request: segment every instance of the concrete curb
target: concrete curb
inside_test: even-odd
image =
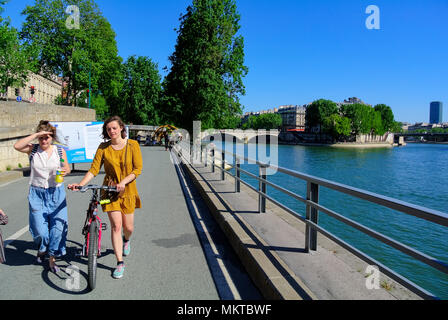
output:
[[[317,300],[317,298],[298,276],[296,275],[276,253],[266,249],[268,247],[266,243],[240,215],[234,212],[230,204],[216,193],[188,163],[183,165],[205,202],[220,227],[226,235],[229,241],[255,284],[266,299],[275,300]]]
[[[1,173],[0,174],[0,185],[2,185],[8,183],[13,182],[22,178],[25,176],[25,171],[19,171],[13,170],[15,171],[9,171]]]

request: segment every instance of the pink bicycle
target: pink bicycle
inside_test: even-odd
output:
[[[85,237],[85,241],[80,255],[88,258],[88,285],[91,290],[95,289],[96,285],[97,258],[101,255],[101,243],[102,231],[107,230],[107,224],[101,221],[101,219],[98,214],[98,204],[103,204],[110,203],[111,199],[105,199],[99,200],[98,190],[103,190],[116,193],[116,187],[93,185],[89,185],[85,186],[74,187],[81,192],[86,192],[88,189],[93,191],[87,211],[87,214],[82,233]]]

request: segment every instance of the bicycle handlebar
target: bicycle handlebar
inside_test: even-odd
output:
[[[117,192],[118,192],[115,186],[108,186],[92,185],[88,185],[86,186],[75,186],[74,189],[78,190],[81,192],[85,192],[88,190],[96,190],[100,189],[108,191]]]

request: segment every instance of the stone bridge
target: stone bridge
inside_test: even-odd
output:
[[[230,129],[226,129],[218,130],[214,129],[210,129],[201,132],[201,141],[209,141],[212,136],[216,140],[233,140],[233,137],[235,137],[237,142],[244,143],[254,143],[257,141],[257,137],[263,141],[269,136],[271,141],[278,141],[278,137],[280,132],[279,130],[252,130]]]

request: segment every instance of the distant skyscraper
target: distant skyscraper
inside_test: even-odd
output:
[[[437,102],[431,102],[430,105],[430,121],[428,121],[432,124],[437,124],[442,123],[443,117],[442,119],[443,111],[443,106],[442,102],[441,102],[435,101]]]

